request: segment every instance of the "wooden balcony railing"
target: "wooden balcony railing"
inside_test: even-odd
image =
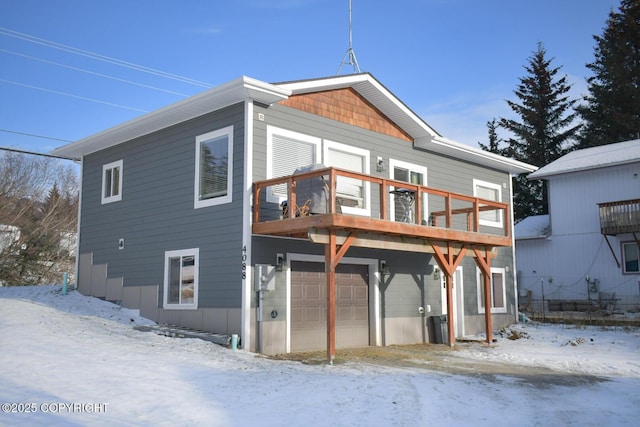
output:
[[[600,223],[601,233],[607,235],[613,235],[640,232],[640,199],[627,200],[603,203],[598,203],[599,209]]]
[[[484,235],[495,238],[487,240],[489,245],[510,246],[510,220],[508,204],[455,193],[400,181],[376,177],[330,167],[288,176],[255,182],[253,192],[253,213],[254,233],[294,235],[297,230],[304,235],[304,230],[296,225],[296,221],[304,227],[349,228],[373,232],[465,242],[470,239],[469,234]],[[471,238],[472,243],[483,243],[483,238]],[[286,207],[282,206],[277,202],[286,196]],[[313,196],[309,194],[308,188],[315,188]],[[321,218],[330,215],[333,222]],[[269,226],[259,227],[267,222]]]

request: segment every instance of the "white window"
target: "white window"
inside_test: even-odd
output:
[[[185,250],[171,251],[165,252],[164,296],[163,307],[166,309],[197,309],[198,295],[199,255],[199,248]]]
[[[307,135],[295,132],[268,126],[267,131],[267,178],[274,178],[293,174],[297,168],[321,163],[321,139]],[[279,203],[287,198],[287,189],[286,184],[273,186],[267,195],[267,201]]]
[[[322,164],[328,167],[332,166],[338,168],[365,174],[369,174],[369,151],[343,144],[300,133],[274,127],[267,126],[267,178],[273,178],[292,174],[300,167]],[[369,215],[369,183],[361,180],[338,177],[337,188],[337,197],[341,206],[341,212],[365,215]],[[287,192],[286,183],[278,186],[273,186],[271,191],[267,193],[267,201],[272,202],[281,202],[287,198]]]
[[[389,164],[391,179],[426,186],[427,184],[427,168],[398,160],[390,159]],[[415,208],[414,203],[417,196],[412,194],[402,195],[397,195],[393,194],[391,198],[391,207],[390,205],[391,220],[414,223]],[[427,216],[427,194],[423,192],[422,215],[423,217],[419,223]]]
[[[501,185],[496,184],[474,179],[473,182],[473,186],[474,196],[480,198],[493,201],[501,202]],[[479,221],[480,225],[483,225],[495,227],[503,227],[503,219],[502,210],[495,209],[480,212],[480,216]]]
[[[233,127],[231,126],[196,137],[196,144],[195,187],[195,208],[199,208],[232,202],[232,170],[233,160],[232,156],[233,138]]]
[[[623,261],[624,273],[640,273],[639,259],[640,261],[640,254],[639,245],[635,242],[631,243],[622,243]]]
[[[490,286],[491,294],[491,313],[507,313],[506,302],[506,297],[505,268],[491,268],[491,282]],[[477,267],[477,280],[478,310],[479,313],[485,313],[484,283],[484,277],[480,269]]]
[[[102,182],[102,192],[101,203],[104,204],[122,200],[122,181],[123,163],[122,159],[117,161],[103,165]]]
[[[370,173],[369,162],[369,151],[367,150],[331,141],[324,141],[324,163],[325,165],[360,173],[367,175]],[[336,195],[340,203],[342,213],[356,214],[370,216],[369,195],[370,183],[366,181],[338,176]]]

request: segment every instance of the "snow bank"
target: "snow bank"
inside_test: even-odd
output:
[[[493,375],[456,375],[419,368],[386,367],[349,362],[332,366],[270,360],[242,351],[232,351],[212,343],[195,339],[175,339],[133,329],[132,325],[149,324],[136,313],[72,291],[65,297],[57,286],[28,288],[0,288],[0,404],[0,426],[57,426],[80,425],[105,426],[172,426],[176,425],[251,426],[311,425],[316,426],[424,426],[567,425],[600,426],[633,425],[640,415],[639,337],[637,331],[576,329],[555,326],[523,325],[516,328],[529,337],[512,341],[503,336],[491,347],[475,344],[451,353],[452,364],[458,357],[553,368],[559,375],[596,374],[604,379],[559,385],[522,380],[517,376]]]

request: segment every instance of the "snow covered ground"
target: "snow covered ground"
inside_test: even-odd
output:
[[[219,426],[503,426],[554,426],[558,425],[601,426],[638,425],[640,414],[640,330],[619,327],[609,330],[533,324],[517,325],[512,329],[527,337],[513,341],[499,336],[496,345],[473,344],[451,353],[451,364],[460,358],[478,361],[530,366],[533,376],[540,370],[539,381],[524,381],[516,375],[461,375],[421,368],[391,367],[352,362],[329,365],[310,365],[286,361],[274,361],[241,351],[233,351],[202,340],[169,338],[133,329],[133,325],[152,324],[137,313],[94,298],[85,297],[74,291],[62,296],[60,286],[0,288],[0,426],[185,426],[196,425]],[[546,382],[548,367],[558,377],[574,380]]]

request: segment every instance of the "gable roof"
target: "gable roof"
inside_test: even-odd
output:
[[[498,170],[513,173],[533,172],[537,167],[507,158],[444,138],[410,109],[369,73],[349,75],[271,84],[244,76],[135,119],[61,147],[52,152],[56,155],[79,159],[83,156],[127,141],[239,102],[251,100],[267,105],[286,99],[293,95],[347,88],[351,88],[413,138],[415,147]]]
[[[557,175],[568,173],[595,169],[637,162],[640,162],[640,139],[628,141],[589,148],[573,151],[561,157],[528,176],[528,179],[537,179],[548,178]]]
[[[351,87],[409,135],[414,138],[414,147],[499,170],[515,174],[535,171],[537,167],[463,144],[457,142],[444,137],[437,132],[393,94],[369,73],[348,75],[281,83],[275,83],[279,87],[289,89],[293,95]]]

